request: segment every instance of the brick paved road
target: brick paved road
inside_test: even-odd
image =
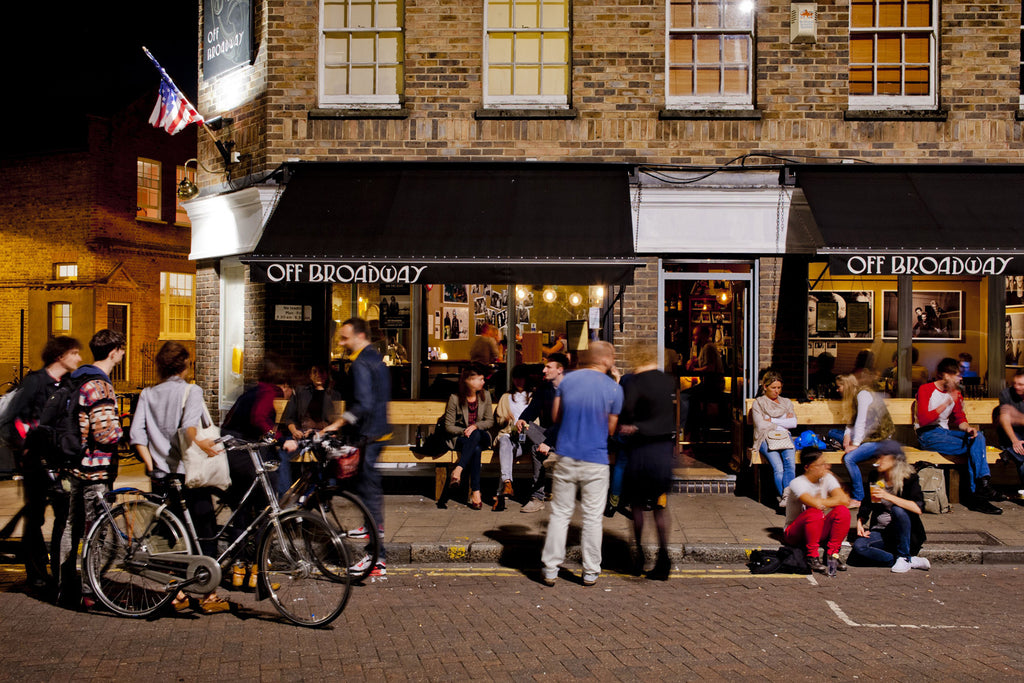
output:
[[[61,610],[22,593],[13,567],[0,567],[0,680],[63,680],[97,678],[158,681],[261,679],[268,680],[518,680],[657,680],[729,679],[762,680],[835,678],[845,680],[1020,680],[1024,675],[1024,654],[1020,649],[1021,573],[1016,567],[953,566],[896,576],[882,570],[853,570],[835,579],[775,576],[751,577],[743,567],[686,567],[666,583],[606,574],[593,589],[564,579],[550,589],[516,570],[497,567],[397,567],[386,582],[356,588],[350,606],[329,631],[304,630],[278,621],[269,603],[255,605],[248,596],[230,593],[244,604],[239,613],[208,616],[168,616],[152,621],[131,621],[99,613],[81,614]]]

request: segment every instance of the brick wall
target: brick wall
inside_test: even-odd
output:
[[[219,355],[220,351],[218,341],[220,333],[220,287],[218,275],[213,261],[198,261],[196,265],[196,337],[195,374],[197,383],[202,387],[208,405],[212,414],[216,414],[215,408],[217,404],[215,398],[219,393]]]

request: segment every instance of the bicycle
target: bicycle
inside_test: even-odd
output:
[[[228,520],[213,539],[198,538],[188,509],[181,502],[181,475],[168,475],[175,504],[183,512],[184,522],[170,509],[168,497],[124,487],[107,493],[102,502],[102,513],[87,535],[82,556],[82,570],[99,601],[116,614],[137,618],[149,616],[168,605],[180,589],[206,594],[219,586],[225,569],[254,541],[259,579],[256,596],[261,600],[269,597],[279,613],[294,624],[310,627],[325,627],[341,614],[350,596],[349,559],[344,542],[321,516],[306,510],[280,507],[260,451],[261,443],[250,443],[229,437],[223,440],[227,449],[247,451],[257,475]],[[269,503],[237,537],[232,538],[233,522],[259,488]],[[196,553],[201,540],[214,540],[227,545],[216,559]],[[120,496],[128,499],[110,506]]]
[[[339,535],[346,546],[350,559],[356,560],[349,568],[348,574],[352,581],[363,581],[369,576],[380,557],[381,541],[376,521],[364,502],[354,493],[346,489],[345,478],[338,465],[347,454],[350,447],[345,440],[336,436],[315,435],[297,440],[299,448],[292,457],[297,463],[303,455],[311,454],[314,459],[311,467],[304,468],[300,476],[282,497],[282,505],[294,504],[303,509],[319,513]]]

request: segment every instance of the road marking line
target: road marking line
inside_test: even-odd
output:
[[[503,577],[520,576],[524,574],[523,570],[508,568],[469,568],[465,567],[453,568],[439,567],[423,568],[405,567],[397,568],[388,567],[388,574],[436,576],[476,577]],[[730,578],[754,578],[747,570],[697,569],[687,569],[685,570],[675,570],[670,573],[670,578],[698,578],[707,579]],[[603,571],[601,576],[620,578],[637,578],[630,574]],[[796,579],[803,578],[798,575],[775,574],[771,578],[782,579]]]
[[[980,628],[979,626],[971,626],[911,624],[860,624],[850,619],[840,607],[834,601],[826,600],[826,603],[839,619],[849,626],[857,627],[876,628],[901,628],[924,629],[971,629],[976,630]]]

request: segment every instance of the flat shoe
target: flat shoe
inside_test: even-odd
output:
[[[181,612],[189,608],[191,605],[189,598],[185,597],[180,599],[176,598],[172,600],[171,605],[176,612]]]
[[[205,614],[212,614],[226,612],[230,610],[230,603],[226,600],[220,597],[215,597],[202,600],[199,604],[200,610]]]

